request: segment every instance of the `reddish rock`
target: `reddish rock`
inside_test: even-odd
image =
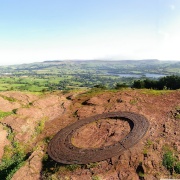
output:
[[[40,178],[40,172],[42,168],[42,161],[43,153],[41,149],[37,149],[39,150],[34,151],[27,161],[23,167],[22,167],[13,175],[12,180],[39,180]]]
[[[4,151],[4,147],[9,144],[9,140],[7,139],[7,135],[8,135],[7,131],[3,129],[4,126],[0,124],[0,161],[1,161]]]
[[[13,109],[17,109],[17,108],[21,107],[21,104],[17,102],[12,102],[7,100],[2,97],[0,97],[0,111],[9,112],[13,110]]]
[[[78,147],[85,148],[96,148],[104,146],[109,146],[119,141],[125,137],[130,131],[130,127],[128,123],[129,122],[118,120],[109,119],[105,120],[97,121],[82,127],[83,128],[78,129],[78,131],[73,135],[72,140],[74,145]]]
[[[7,96],[5,97],[13,98],[13,99],[21,104],[25,105],[31,103],[36,100],[40,98],[38,97],[40,96],[29,93],[22,92],[12,91],[9,91],[5,92],[1,92],[0,95]]]
[[[179,134],[180,125],[179,121],[172,116],[172,113],[180,103],[180,91],[170,91],[166,93],[153,94],[153,91],[141,90],[127,90],[129,89],[115,92],[104,92],[92,95],[88,93],[71,93],[63,96],[61,93],[53,93],[40,96],[18,92],[10,92],[0,93],[5,96],[14,98],[17,101],[11,102],[1,97],[0,100],[0,110],[7,111],[11,111],[18,108],[16,116],[15,114],[0,120],[4,123],[8,124],[16,133],[16,137],[19,141],[24,142],[31,140],[31,136],[34,132],[35,128],[40,120],[44,117],[48,118],[43,131],[36,139],[35,144],[47,137],[55,135],[59,130],[78,120],[94,115],[106,112],[123,111],[130,111],[144,115],[149,120],[150,126],[146,136],[136,145],[126,151],[121,155],[110,159],[110,160],[99,162],[97,167],[89,168],[83,167],[75,171],[69,172],[68,171],[62,172],[58,171],[50,175],[59,179],[63,179],[67,178],[72,179],[92,179],[92,175],[96,175],[107,180],[119,178],[119,180],[131,180],[129,179],[140,180],[137,172],[137,168],[141,163],[144,173],[144,179],[146,180],[153,179],[168,178],[169,172],[162,166],[163,148],[165,144],[176,150],[178,154],[180,153]],[[101,129],[96,126],[90,126],[81,130],[77,136],[76,143],[77,146],[84,146],[88,147],[92,146],[92,138],[95,146],[105,145],[107,142],[112,143],[120,138],[123,128],[126,129],[123,125],[114,124],[109,127],[108,123],[106,124],[101,124]],[[40,151],[35,151],[24,166],[19,169],[13,176],[14,179],[41,179],[42,155],[41,149]],[[0,133],[0,142],[6,141],[7,132],[1,129]],[[152,144],[147,147],[147,142],[150,140]],[[110,135],[114,134],[115,139]],[[180,178],[177,174],[176,179]],[[70,95],[72,97],[65,98]],[[83,102],[87,102],[84,106]],[[46,149],[41,148],[46,152]],[[145,148],[148,152],[144,151]],[[78,139],[80,142],[78,145]]]

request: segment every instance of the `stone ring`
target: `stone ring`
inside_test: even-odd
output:
[[[148,120],[142,115],[131,112],[108,112],[110,113],[106,113],[100,114],[80,120],[66,127],[58,132],[52,139],[49,144],[48,149],[48,153],[51,158],[56,161],[61,163],[68,164],[87,164],[92,162],[96,162],[100,161],[122,154],[122,152],[128,149],[138,143],[142,137],[146,134],[147,130],[148,130],[149,124]],[[88,124],[101,119],[105,119],[106,118],[122,118],[129,122],[129,123],[131,127],[131,131],[121,140],[112,145],[96,148],[79,148],[73,145],[71,140],[73,135],[76,131],[78,129]]]

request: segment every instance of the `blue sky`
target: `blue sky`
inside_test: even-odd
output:
[[[29,1],[23,0],[0,0],[0,64],[16,64],[58,59],[60,60],[73,59],[120,59],[151,59],[149,58],[164,60],[180,60],[180,1],[178,0],[89,0],[33,0]]]

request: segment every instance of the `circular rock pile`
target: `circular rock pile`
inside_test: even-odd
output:
[[[119,155],[124,151],[128,149],[134,145],[139,142],[140,139],[144,136],[148,129],[149,125],[149,123],[147,119],[143,116],[135,113],[129,112],[109,112],[111,113],[106,113],[97,115],[81,120],[78,121],[71,125],[66,127],[58,132],[53,138],[50,142],[48,148],[48,153],[51,158],[58,162],[68,164],[88,164],[86,163],[96,162],[110,158],[114,156]],[[90,123],[101,119],[105,119],[107,118],[122,118],[127,121],[128,121],[131,127],[131,131],[127,134],[127,136],[120,141],[112,145],[98,148],[87,148],[89,149],[75,147],[72,143],[71,140],[74,133],[75,133],[77,129]]]

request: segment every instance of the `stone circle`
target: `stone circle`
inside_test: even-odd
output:
[[[131,112],[123,112],[119,111],[121,112],[112,112],[100,114],[83,119],[76,122],[66,127],[58,132],[52,139],[49,144],[48,149],[48,153],[51,158],[56,161],[60,163],[69,164],[86,164],[94,162],[98,162],[121,154],[126,150],[127,150],[139,142],[146,133],[148,129],[149,125],[149,123],[147,119],[142,115]],[[127,121],[128,121],[131,127],[131,131],[122,140],[111,145],[97,148],[87,148],[89,149],[81,148],[77,147],[72,144],[71,139],[76,130],[83,126],[95,121],[100,120],[106,119],[107,118],[122,118]]]

